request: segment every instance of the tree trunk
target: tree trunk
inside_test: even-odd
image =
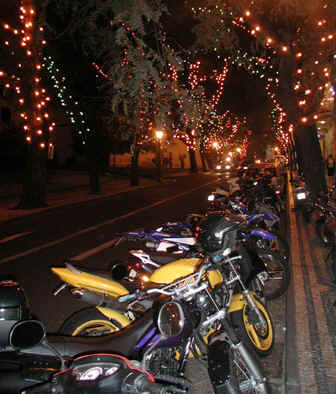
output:
[[[47,153],[45,150],[41,150],[36,144],[27,145],[26,162],[22,191],[22,193],[19,204],[17,208],[26,209],[32,209],[44,207],[46,206],[47,186]]]
[[[208,155],[206,155],[205,158],[209,169],[212,170],[214,167],[211,157]]]
[[[139,185],[138,166],[138,161],[140,150],[137,144],[136,143],[134,150],[131,160],[130,175],[130,185],[133,186],[137,186]]]
[[[207,170],[205,157],[203,153],[201,153],[202,169],[205,173]]]
[[[98,194],[101,192],[100,181],[100,165],[97,159],[94,158],[90,160],[90,166],[89,173],[90,183],[89,181],[90,187],[90,194]]]
[[[289,56],[284,56],[280,65],[280,78],[282,82],[279,87],[279,94],[282,105],[288,116],[288,120],[295,126],[294,136],[296,155],[300,172],[302,172],[309,189],[314,197],[322,191],[326,190],[326,185],[322,155],[315,124],[305,125],[299,119],[306,113],[298,111],[297,100],[292,87],[294,83],[293,76],[293,70],[295,70],[295,60]]]
[[[196,160],[195,151],[191,150],[189,150],[190,166],[190,172],[193,173],[197,173],[198,171]]]
[[[317,135],[316,125],[311,125],[309,126],[297,126],[294,135],[300,168],[302,169],[305,181],[308,188],[315,198],[319,193],[327,190],[325,178],[324,168],[320,146]]]

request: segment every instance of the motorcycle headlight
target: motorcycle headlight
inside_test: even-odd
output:
[[[179,335],[182,331],[184,327],[185,322],[185,318],[183,310],[180,304],[176,302],[168,302],[162,306],[159,312],[158,317],[158,327],[161,334],[165,337],[173,337]]]
[[[296,194],[296,199],[301,201],[302,200],[306,199],[306,193],[304,192],[300,192]]]
[[[213,194],[210,194],[208,197],[208,201],[214,201],[215,197]]]

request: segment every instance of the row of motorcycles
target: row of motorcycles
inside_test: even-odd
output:
[[[118,234],[114,247],[126,241],[144,245],[142,249],[130,249],[124,260],[113,261],[106,272],[89,272],[78,267],[75,262],[69,261],[62,267],[52,267],[52,271],[63,282],[53,294],[58,295],[65,289],[89,306],[74,313],[63,323],[57,334],[48,334],[40,321],[32,319],[24,292],[19,283],[9,278],[0,282],[0,293],[7,299],[0,326],[0,391],[7,393],[192,393],[192,384],[185,376],[186,364],[192,357],[207,367],[214,393],[270,393],[269,385],[259,359],[272,351],[275,332],[266,303],[285,294],[290,283],[289,246],[280,231],[280,214],[283,202],[266,180],[260,178],[250,183],[245,182],[233,191],[219,188],[210,194],[208,210],[204,213],[189,214],[183,221],[164,223],[154,229],[144,229]],[[255,182],[259,182],[261,193],[257,193]]]

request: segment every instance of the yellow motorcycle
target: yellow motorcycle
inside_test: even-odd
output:
[[[52,267],[52,271],[65,283],[53,294],[57,295],[62,289],[68,287],[74,296],[90,304],[95,305],[95,309],[91,308],[76,312],[66,321],[61,330],[63,334],[74,335],[100,335],[113,332],[125,327],[130,324],[143,312],[152,306],[148,300],[132,300],[132,291],[120,283],[110,279],[108,275],[96,274],[83,271],[67,263],[65,268]],[[254,293],[247,289],[241,278],[238,266],[242,257],[238,255],[231,256],[230,242],[235,238],[231,234],[234,230],[234,224],[222,217],[217,224],[206,231],[212,231],[215,238],[218,242],[218,248],[226,245],[224,255],[220,256],[221,261],[217,264],[218,268],[207,271],[204,280],[205,290],[209,285],[209,291],[213,294],[218,305],[225,307],[240,337],[253,345],[258,354],[265,355],[270,352],[274,342],[274,332],[271,318],[265,306]],[[173,285],[182,279],[195,273],[204,259],[198,258],[185,258],[170,262],[154,271],[148,278],[148,282],[143,285],[146,289],[160,285]],[[217,255],[213,252],[207,254],[206,259],[210,259]],[[205,312],[207,305],[203,305],[201,309]],[[203,337],[207,336],[210,332],[204,332]],[[201,299],[197,302],[201,303]]]

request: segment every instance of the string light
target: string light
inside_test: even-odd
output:
[[[80,108],[79,103],[72,95],[66,83],[66,77],[61,72],[60,68],[57,67],[55,62],[51,56],[43,57],[43,62],[42,66],[48,71],[52,85],[55,90],[57,100],[63,108],[65,113],[70,121],[72,131],[75,137],[75,140],[79,142],[82,146],[87,144],[87,140],[88,136],[91,132],[91,130],[87,123],[84,113]],[[47,96],[46,101],[50,100]]]
[[[2,70],[0,76],[8,78],[4,86],[8,89],[12,88],[17,94],[18,105],[25,108],[19,115],[23,122],[22,127],[25,133],[27,143],[36,143],[41,149],[45,149],[47,140],[51,143],[51,137],[48,124],[49,116],[46,108],[47,94],[46,89],[38,87],[42,79],[40,73],[41,69],[40,64],[41,49],[42,41],[42,35],[43,29],[36,27],[36,12],[29,0],[22,0],[19,9],[18,19],[21,27],[14,27],[6,23],[2,25],[7,34],[12,36],[12,40],[6,39],[3,43],[4,47],[10,48],[10,55],[17,58],[16,73],[12,74],[7,74]],[[30,96],[31,100],[25,100]]]

